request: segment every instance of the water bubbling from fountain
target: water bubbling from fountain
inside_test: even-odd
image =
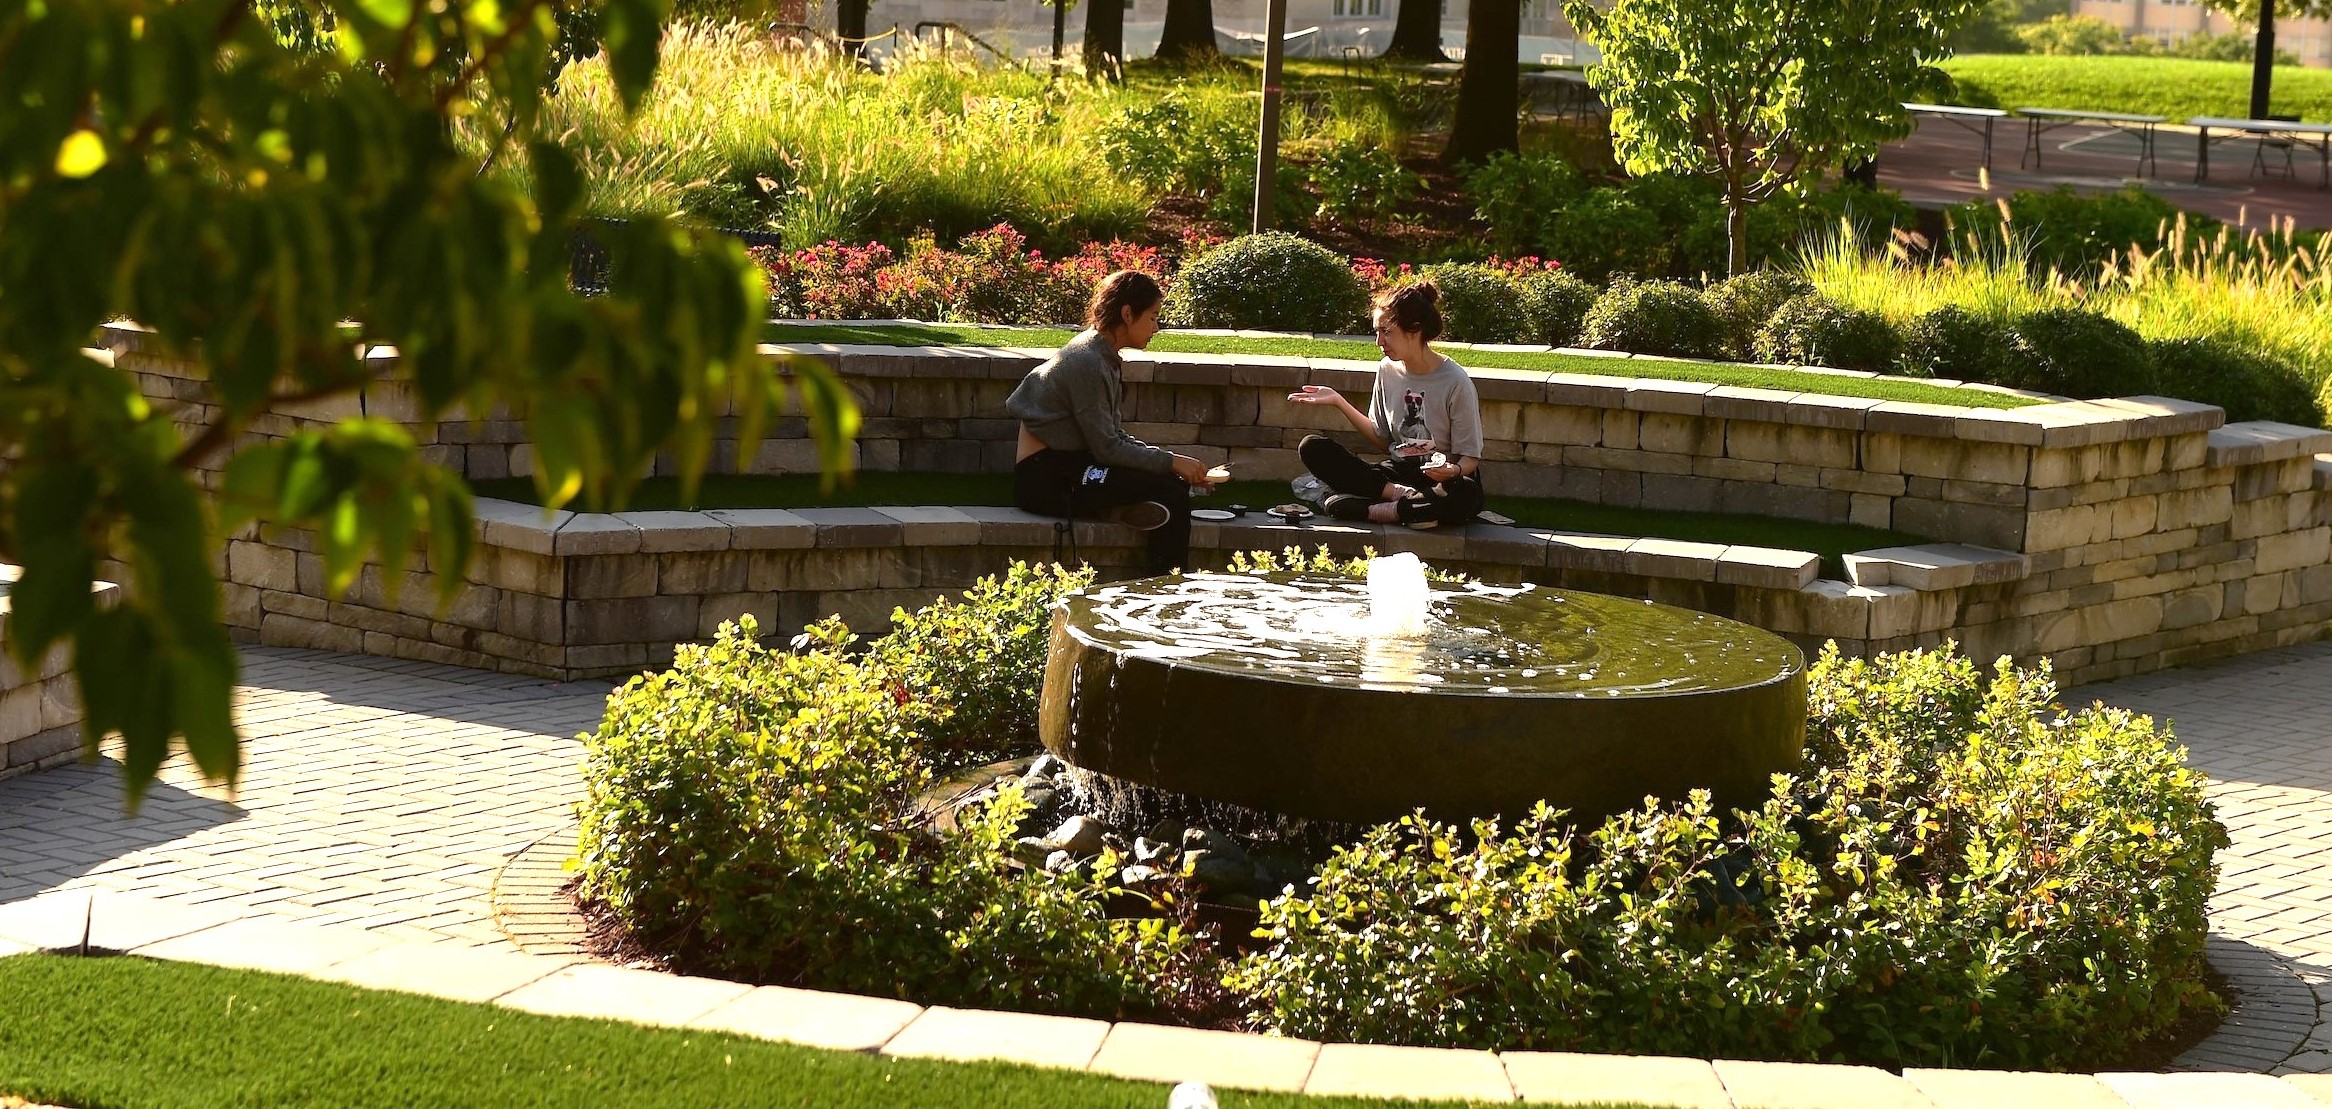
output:
[[[1431,597],[1421,561],[1413,553],[1372,557],[1368,563],[1366,579],[1370,613],[1367,630],[1374,636],[1422,636],[1426,631]]]

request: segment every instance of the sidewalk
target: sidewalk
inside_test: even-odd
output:
[[[0,906],[59,889],[138,894],[221,917],[348,926],[385,941],[418,941],[516,952],[492,925],[488,899],[494,872],[528,843],[571,827],[582,732],[597,725],[607,685],[558,684],[422,664],[277,648],[247,652],[241,708],[248,762],[243,787],[233,798],[199,783],[181,766],[169,767],[135,819],[123,817],[117,766],[71,766],[0,782]],[[2213,783],[2212,794],[2233,837],[2213,911],[2213,960],[2243,991],[2243,1003],[2219,1033],[2179,1061],[2180,1069],[2294,1073],[2332,1072],[2332,1027],[2321,1016],[2332,978],[2332,642],[2076,690],[2068,703],[2101,699],[2169,719]]]

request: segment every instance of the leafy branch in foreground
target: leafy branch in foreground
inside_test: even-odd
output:
[[[20,665],[68,644],[82,685],[89,744],[119,733],[133,801],[180,741],[206,776],[233,782],[240,764],[229,704],[237,669],[215,581],[216,535],[249,524],[314,530],[335,589],[345,587],[369,557],[395,564],[421,541],[447,595],[458,588],[471,537],[469,494],[459,476],[424,461],[403,427],[359,418],[263,440],[246,434],[258,417],[286,404],[341,398],[391,377],[408,384],[427,419],[506,411],[528,423],[538,481],[549,502],[618,503],[658,450],[671,450],[691,476],[710,459],[714,417],[735,411],[748,441],[794,388],[831,471],[844,467],[856,413],[837,381],[813,365],[782,375],[753,349],[764,301],[761,277],[732,240],[654,219],[596,230],[619,276],[614,294],[585,299],[567,288],[564,265],[586,191],[575,158],[537,125],[553,57],[573,56],[573,11],[549,1],[302,0],[312,38],[299,49],[278,41],[275,14],[244,0],[0,0],[0,238],[0,561],[20,563],[7,646]],[[653,81],[666,0],[609,0],[597,9],[609,69],[627,107],[638,108]],[[151,329],[151,347],[199,366],[200,395],[168,403],[143,396],[131,369],[84,347],[105,320],[127,318]],[[455,119],[495,116],[509,149],[465,155],[453,140]],[[524,187],[479,169],[495,153],[525,160]],[[100,570],[125,582],[120,603],[100,608],[89,592]],[[395,360],[366,361],[362,348],[391,345]]]

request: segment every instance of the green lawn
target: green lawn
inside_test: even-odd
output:
[[[554,1018],[278,975],[124,957],[26,955],[0,959],[0,997],[8,1000],[0,1028],[0,1094],[71,1105],[142,1107],[256,1105],[411,1106],[652,1106],[662,1109],[774,1105],[877,1109],[908,1106],[1163,1109],[1166,1086],[1000,1064],[955,1064],[816,1050],[722,1034],[644,1028],[604,1021]],[[1223,1106],[1346,1109],[1385,1102],[1217,1091]]]
[[[1810,551],[1823,555],[1826,575],[1839,577],[1844,553],[1925,540],[1889,530],[1749,515],[1696,513],[1616,507],[1572,501],[1491,496],[1488,507],[1526,526]],[[684,503],[676,479],[650,479],[639,486],[625,506],[632,509],[781,508],[899,505],[1010,506],[1013,502],[1010,476],[863,471],[848,484],[824,493],[816,475],[757,476],[706,475],[693,503]],[[1197,507],[1243,504],[1258,511],[1291,499],[1290,486],[1279,481],[1232,481],[1212,495],[1193,500]],[[478,495],[528,503],[540,500],[530,479],[473,481]]]
[[[1988,408],[2015,408],[2042,402],[1983,390],[1953,388],[1898,378],[1867,379],[1737,364],[1685,362],[1651,358],[1616,360],[1585,355],[1466,350],[1459,347],[1452,356],[1472,368],[1506,368],[1702,382],[1831,395]],[[770,324],[766,329],[767,342],[806,343],[1059,347],[1077,333],[1063,328],[1002,328],[947,324],[856,324],[840,321],[815,324]],[[1270,355],[1375,360],[1381,357],[1373,342],[1355,340],[1255,339],[1161,332],[1147,348],[1154,352]]]
[[[2197,115],[2247,116],[2252,66],[2243,63],[2148,57],[2008,55],[1973,54],[1949,58],[1939,64],[1958,84],[1957,103],[2011,109],[2023,106],[2102,110],[2167,116],[2178,122]],[[2332,120],[2332,70],[2278,67],[2273,74],[2272,111],[2314,121]]]

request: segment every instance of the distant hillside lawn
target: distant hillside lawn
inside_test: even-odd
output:
[[[2197,115],[2247,116],[2251,70],[2249,64],[2165,58],[2112,56],[1965,55],[1941,63],[1959,86],[1954,102],[1977,106],[2007,108],[2034,106],[2164,115],[2178,121]],[[2332,121],[2332,70],[2278,67],[2273,76],[2272,111],[2312,121]]]

